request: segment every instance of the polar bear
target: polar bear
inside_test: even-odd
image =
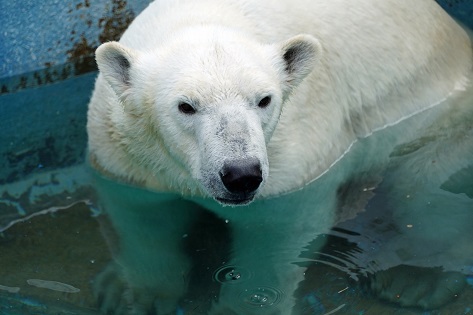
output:
[[[472,68],[472,46],[467,33],[432,0],[343,1],[339,0],[310,1],[228,0],[165,0],[154,2],[138,16],[118,42],[105,43],[97,49],[96,58],[100,72],[88,110],[89,161],[97,171],[119,181],[160,193],[138,200],[126,193],[119,194],[109,189],[102,189],[106,206],[118,233],[130,237],[117,258],[119,268],[111,266],[102,279],[115,275],[130,288],[127,301],[118,303],[111,293],[101,293],[106,311],[117,307],[122,312],[146,313],[154,306],[159,314],[175,313],[186,286],[183,276],[190,268],[179,242],[191,224],[194,214],[207,208],[231,223],[233,235],[233,264],[254,270],[253,275],[243,286],[222,284],[220,296],[210,312],[224,314],[290,314],[294,305],[292,294],[303,277],[303,269],[292,264],[276,264],[267,271],[273,252],[290,254],[277,260],[288,262],[315,236],[346,216],[337,212],[339,189],[357,174],[376,172],[388,163],[390,148],[415,139],[440,116],[432,113],[424,123],[393,135],[371,147],[364,155],[355,155],[343,163],[337,163],[358,140],[437,104],[443,104],[467,87]],[[263,285],[283,287],[284,297],[273,307],[241,311],[232,301],[249,287]],[[175,229],[162,229],[151,237],[152,226],[142,219],[136,219],[136,213],[167,217],[162,211],[153,211],[157,204],[173,210],[172,200],[184,209],[173,217]],[[140,260],[140,246],[147,242],[162,249]],[[279,202],[278,196],[287,197],[294,208],[288,214],[287,203]],[[431,307],[420,297],[409,305]],[[138,270],[154,271],[155,277],[137,275]],[[263,240],[263,231],[275,239]],[[128,196],[135,204],[131,206],[123,196]],[[170,267],[180,265],[174,275]]]

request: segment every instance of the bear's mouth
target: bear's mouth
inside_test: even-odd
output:
[[[239,206],[247,205],[248,204],[252,202],[254,198],[254,195],[249,197],[247,196],[244,197],[246,198],[237,198],[233,199],[221,198],[216,197],[215,200],[224,205]]]

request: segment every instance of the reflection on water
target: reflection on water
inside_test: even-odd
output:
[[[101,196],[101,205],[107,214],[100,221],[115,259],[95,279],[93,289],[102,310],[118,314],[146,314],[155,310],[159,314],[317,314],[342,313],[346,314],[398,312],[394,304],[386,304],[382,310],[370,307],[378,299],[413,308],[401,312],[418,312],[420,308],[435,309],[456,300],[458,314],[470,313],[473,303],[460,300],[468,289],[467,281],[473,274],[473,193],[473,100],[470,92],[446,104],[428,110],[356,142],[349,152],[323,176],[302,189],[286,195],[266,200],[258,200],[246,207],[222,207],[212,200],[201,199],[185,200],[174,194],[151,192],[118,184],[96,175],[96,186]]]

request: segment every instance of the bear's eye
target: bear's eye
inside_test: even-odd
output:
[[[258,104],[258,107],[263,108],[267,107],[271,102],[271,97],[269,96],[265,96],[267,97],[262,98]]]
[[[191,115],[196,113],[196,110],[190,104],[183,102],[178,105],[179,111],[185,114],[190,115]]]

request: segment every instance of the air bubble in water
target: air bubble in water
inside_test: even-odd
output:
[[[228,281],[233,281],[237,280],[241,278],[241,274],[238,271],[232,270],[231,271],[225,274],[225,279]]]
[[[252,304],[263,305],[269,302],[269,297],[263,294],[253,294],[249,299],[249,300]]]
[[[235,266],[223,266],[216,271],[214,275],[214,279],[218,282],[226,284],[236,283],[240,283],[250,278],[251,274],[246,269]]]
[[[265,307],[269,307],[278,303],[281,299],[283,295],[281,291],[277,289],[269,287],[258,287],[253,289],[245,290],[240,294],[240,298],[246,307],[259,308]]]

